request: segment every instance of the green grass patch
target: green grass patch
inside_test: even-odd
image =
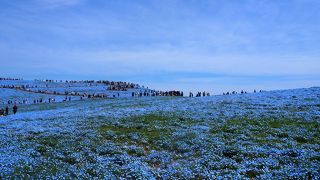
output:
[[[315,99],[313,98],[305,98],[304,100],[308,102],[315,101]]]
[[[105,133],[110,130],[114,132],[118,135],[129,135],[129,133],[137,133],[143,137],[149,139],[159,139],[161,134],[164,134],[162,130],[162,132],[159,130],[146,128],[136,127],[126,127],[120,126],[106,125],[102,125],[99,130],[101,133]]]
[[[59,138],[61,137],[52,135],[50,136],[46,136],[44,137],[39,139],[38,142],[39,143],[46,146],[55,147],[58,145],[59,141]]]
[[[176,126],[187,125],[192,125],[196,120],[187,119],[180,116],[169,114],[171,115],[147,114],[146,115],[134,116],[123,118],[119,120],[120,123],[115,125],[109,124],[105,124],[99,127],[98,132],[107,140],[111,140],[117,143],[130,145],[133,144],[143,148],[147,151],[152,149],[159,150],[165,148],[158,142],[161,140],[166,139],[172,135],[172,133],[176,128]],[[110,132],[116,135],[110,137]]]
[[[281,128],[282,126],[281,122],[277,120],[269,122],[269,126],[272,128]]]
[[[124,105],[112,104],[111,107],[114,108],[142,108],[148,106],[149,106],[149,104],[143,103],[139,103],[137,104],[132,104]]]
[[[240,135],[249,140],[258,144],[271,145],[284,143],[285,138],[290,140],[295,141],[300,144],[315,144],[319,143],[319,121],[308,121],[303,119],[293,118],[275,118],[271,117],[267,118],[255,118],[241,117],[239,118],[233,118],[226,121],[222,123],[211,124],[212,126],[210,132],[213,136],[217,136],[222,138],[226,144],[231,144],[236,141],[239,136]],[[303,132],[305,134],[295,134],[299,132]]]
[[[19,164],[15,165],[14,170],[14,171],[11,176],[7,178],[10,179],[26,179],[26,177],[28,177],[32,179],[32,177],[42,177],[39,179],[46,179],[46,178],[51,176],[55,176],[60,172],[65,170],[67,169],[61,168],[63,167],[58,164],[50,163],[46,162],[42,162],[38,163],[35,165],[31,165],[24,162],[20,162]]]

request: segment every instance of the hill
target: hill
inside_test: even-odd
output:
[[[179,178],[183,179],[206,178],[212,179],[227,178],[237,179],[252,178],[268,179],[273,178],[319,178],[320,156],[320,131],[320,88],[301,89],[244,94],[190,98],[184,97],[135,97],[87,99],[52,103],[34,104],[20,104],[18,114],[0,117],[0,178],[14,177],[19,178],[42,178],[46,177],[57,178],[135,178],[162,179]],[[4,99],[27,97],[31,99],[30,93],[13,89],[1,89],[0,97]],[[34,96],[43,96],[34,92]]]

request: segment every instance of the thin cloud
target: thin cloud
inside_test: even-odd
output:
[[[82,3],[84,1],[82,0],[36,0],[37,2],[38,3],[44,7],[44,8],[48,8],[48,9],[61,7],[66,6],[74,6]]]
[[[29,75],[29,77],[41,75],[45,77],[55,72],[76,78],[83,74],[99,78],[120,77],[124,80],[129,79],[135,75],[137,82],[143,81],[143,77],[150,77],[149,82],[159,81],[159,76],[165,75],[166,85],[172,83],[183,75],[188,75],[185,84],[189,81],[209,84],[210,77],[202,74],[216,73],[224,75],[261,77],[266,76],[302,76],[320,78],[319,44],[320,38],[319,34],[320,28],[318,21],[320,14],[318,10],[320,6],[318,2],[313,0],[303,1],[295,0],[289,1],[256,1],[248,0],[240,1],[181,1],[159,0],[141,1],[97,1],[73,0],[35,0],[31,1],[6,1],[0,2],[0,46],[1,64],[0,71],[9,75],[18,72]],[[229,82],[225,81],[211,84],[223,84],[228,87]],[[303,86],[302,81],[295,81],[297,87]],[[281,79],[285,81],[293,82],[293,80]],[[198,79],[191,79],[194,75]],[[254,85],[258,83],[251,81]],[[238,81],[243,84],[242,80]]]

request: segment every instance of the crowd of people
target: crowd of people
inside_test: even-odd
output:
[[[146,90],[143,92],[132,92],[132,97],[136,97],[149,96],[183,96],[183,92],[181,91],[160,91],[150,90]]]
[[[96,81],[92,80],[83,80],[79,81],[73,80],[68,80],[70,81],[66,80],[65,81],[63,80],[52,80],[48,79],[42,80],[36,79],[36,81],[44,82],[49,83],[59,83],[57,82],[64,83],[62,82],[67,83],[93,83]]]
[[[127,82],[119,81],[97,80],[99,81],[91,80],[82,80],[78,81],[74,80],[64,80],[66,81],[59,80],[61,81],[55,80],[51,80],[47,79],[45,80],[36,80],[39,81],[49,83],[59,83],[57,82],[64,83],[62,82],[72,84],[79,83],[83,83],[90,84],[90,85],[95,83],[99,84],[103,84],[108,86],[107,88],[108,90],[119,91],[126,91],[129,89],[138,88],[141,86],[138,84]]]
[[[24,80],[21,78],[10,78],[0,77],[0,80],[12,80],[10,81],[17,80]]]
[[[107,96],[106,94],[88,93],[82,93],[73,91],[69,92],[70,91],[60,92],[55,91],[41,90],[40,89],[34,90],[39,86],[23,85],[2,85],[0,88],[6,88],[20,90],[28,92],[44,94],[53,95],[60,95],[73,96],[77,96],[91,98],[106,98]]]
[[[237,91],[233,91],[231,92],[224,92],[223,95],[231,95],[238,94],[238,92]],[[246,94],[249,92],[242,90],[241,90],[240,94]],[[256,93],[259,91],[255,90],[252,92]],[[263,92],[261,89],[259,92]]]
[[[24,99],[20,101],[15,101],[14,104],[35,104],[48,103],[52,103],[59,102],[55,99],[57,98],[53,98],[49,97],[51,98],[45,99],[41,98],[32,100]],[[90,94],[86,96],[79,96],[81,97],[76,99],[77,100],[83,100],[85,98],[102,98],[106,95],[100,94]],[[64,96],[66,97],[59,101],[62,102],[64,102],[74,100],[71,96]],[[13,104],[13,102],[12,100],[8,100],[7,103],[8,105]]]
[[[209,96],[210,96],[210,93],[203,91],[205,92],[197,92],[196,96],[195,97],[199,97],[204,96],[202,97]],[[194,94],[191,92],[189,93],[189,97],[194,97]]]
[[[0,88],[7,88],[20,90],[29,92],[45,94],[59,95],[74,96],[80,96],[90,98],[105,98],[109,96],[107,94],[87,93],[72,91],[59,92],[55,91],[50,91],[46,88],[48,88],[50,83],[54,83],[59,81],[57,80],[51,80],[47,79],[45,80],[37,80],[35,81],[45,82],[45,84],[41,85],[1,85]],[[86,86],[97,86],[97,84],[102,84],[106,85],[106,90],[117,91],[126,91],[129,89],[135,89],[140,87],[140,85],[128,82],[116,81],[99,80],[99,81],[90,80],[76,81],[69,81],[67,80],[64,82],[61,80],[58,82],[63,83],[69,84],[68,87],[74,87],[71,83],[79,83],[86,84]]]
[[[12,106],[12,110],[13,114],[17,113],[17,104],[34,104],[49,103],[62,102],[74,100],[79,100],[95,98],[107,98],[108,94],[98,93],[79,92],[73,91],[68,91],[60,92],[47,90],[51,86],[50,83],[66,83],[65,87],[75,87],[79,85],[73,83],[82,83],[86,86],[97,86],[98,84],[102,84],[107,85],[106,90],[117,91],[126,91],[129,89],[136,89],[131,92],[131,97],[154,96],[184,96],[184,92],[175,90],[171,91],[161,91],[151,90],[147,88],[142,87],[139,92],[140,85],[128,82],[100,80],[100,81],[89,80],[81,81],[65,81],[51,80],[47,79],[45,80],[35,80],[37,81],[46,82],[44,83],[33,84],[11,85],[0,85],[0,88],[6,88],[18,90],[35,93],[44,94],[51,96],[58,97],[65,96],[65,98],[60,98],[56,99],[51,97],[47,99],[42,98],[32,99],[25,99],[17,101],[7,100],[7,107],[0,109],[0,116],[9,115],[9,107]],[[195,97],[210,96],[210,94],[206,92],[197,92]],[[114,98],[116,97],[120,97],[120,93],[112,92],[111,96]],[[0,78],[0,80],[22,80],[15,78]],[[189,97],[193,97],[194,96],[192,92],[190,92]],[[78,98],[73,97],[78,95]],[[129,92],[126,94],[130,96]]]
[[[118,82],[110,81],[112,82],[107,81],[103,81],[101,82],[105,84],[109,87],[106,89],[114,91],[127,91],[129,89],[133,89],[141,87],[137,84],[125,82]]]
[[[7,105],[5,108],[1,108],[0,111],[0,116],[5,116],[9,115],[9,108]],[[16,102],[12,108],[13,115],[14,114],[16,114],[18,110],[18,105],[17,107]]]

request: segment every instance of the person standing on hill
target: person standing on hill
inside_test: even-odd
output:
[[[6,106],[5,111],[5,115],[8,115],[9,114],[9,110],[8,106]]]
[[[15,104],[14,103],[13,109],[13,113],[16,114],[18,109],[17,105]]]

